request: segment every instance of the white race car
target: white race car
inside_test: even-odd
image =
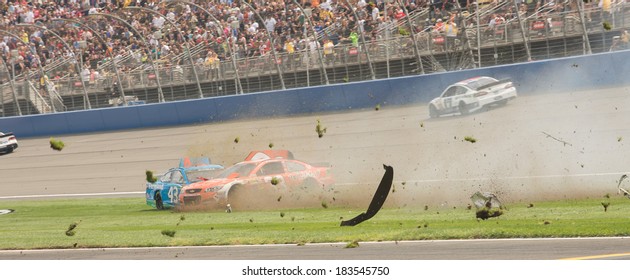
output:
[[[13,133],[9,133],[5,134],[1,132],[0,133],[0,152],[5,152],[9,153],[14,152],[12,151],[18,147],[18,145],[17,140]]]
[[[429,116],[436,119],[439,115],[458,113],[464,115],[494,104],[505,105],[508,101],[517,97],[517,92],[510,79],[499,80],[489,77],[481,76],[461,81],[449,86],[440,96],[432,100],[429,104]]]

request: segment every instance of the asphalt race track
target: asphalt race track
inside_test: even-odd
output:
[[[67,147],[61,152],[50,149],[47,138],[18,139],[20,146],[14,153],[0,155],[0,209],[2,200],[94,196],[143,196],[145,169],[159,173],[176,164],[182,156],[209,156],[213,162],[228,166],[241,160],[253,149],[290,149],[298,158],[310,162],[327,162],[332,166],[342,197],[339,203],[364,205],[370,198],[352,193],[357,189],[366,194],[373,193],[382,175],[382,164],[392,165],[395,170],[394,184],[405,182],[405,186],[389,196],[385,206],[411,207],[426,204],[448,207],[466,205],[471,194],[479,190],[495,192],[504,202],[511,203],[564,198],[582,198],[617,193],[617,181],[622,174],[630,173],[630,158],[626,152],[630,145],[630,87],[590,91],[522,96],[504,106],[491,108],[485,112],[429,119],[426,105],[393,108],[381,103],[379,109],[272,119],[267,119],[79,135],[51,135],[64,141]],[[601,240],[579,239],[585,243],[594,242],[591,248],[581,243],[577,249],[546,255],[518,252],[514,255],[506,254],[506,250],[496,250],[496,256],[462,255],[463,259],[550,259],[630,252],[628,239],[612,239],[609,251],[602,251]],[[384,255],[381,249],[358,254],[352,253],[382,246],[456,246],[462,242],[414,242],[409,243],[365,245],[358,250],[347,250],[349,255],[334,253],[340,258],[360,258],[361,254],[388,259],[398,257]],[[106,249],[107,254],[93,254],[88,250],[66,258],[132,258],[130,251]],[[533,247],[537,242],[557,244],[576,241],[504,241],[515,246]],[[166,258],[180,251],[193,258],[197,248],[172,248],[162,253]],[[400,258],[458,258],[451,254],[425,255],[417,252]],[[299,249],[305,251],[304,258],[319,258],[317,254],[308,252],[314,247],[325,251],[326,246],[309,245]],[[279,258],[287,254],[273,252],[283,247],[279,246],[267,253],[260,252],[260,259]],[[328,132],[320,139],[315,130],[318,118]],[[258,250],[254,247],[235,247],[229,251]],[[141,251],[153,249],[135,249],[139,258],[150,258]],[[463,139],[467,136],[477,139],[474,144]],[[55,258],[65,258],[62,250]],[[40,258],[45,258],[47,251],[41,251]],[[475,241],[487,245],[493,242]]]
[[[74,249],[50,250],[32,250],[0,251],[0,260],[83,260],[87,259],[94,260],[283,260],[287,259],[298,260],[447,260],[552,260],[565,259],[586,260],[590,259],[605,260],[630,260],[630,238],[573,238],[569,239],[506,239],[484,240],[450,240],[383,242],[371,242],[359,243],[359,247],[346,250],[345,243],[307,244],[303,246],[291,245],[206,246],[190,247]]]
[[[47,137],[19,140],[20,147],[14,153],[0,155],[1,199],[78,194],[110,193],[114,195],[136,195],[144,190],[144,172],[149,169],[159,173],[177,164],[182,156],[209,156],[213,162],[227,166],[242,160],[250,150],[274,148],[291,150],[300,159],[310,162],[327,162],[332,165],[339,186],[374,188],[382,175],[382,164],[393,165],[396,175],[393,182],[406,182],[406,189],[391,197],[390,203],[413,203],[404,199],[412,197],[417,204],[467,204],[469,196],[477,190],[493,191],[506,201],[579,197],[616,191],[616,183],[620,176],[630,170],[630,158],[623,151],[630,147],[629,115],[630,111],[630,87],[583,92],[519,97],[505,106],[465,116],[449,116],[429,120],[426,105],[392,108],[383,103],[379,109],[345,113],[223,123],[80,135],[51,135],[64,141],[67,147],[61,152],[50,149]],[[328,132],[319,139],[315,129],[318,118]],[[465,136],[475,137],[476,143],[464,141]]]

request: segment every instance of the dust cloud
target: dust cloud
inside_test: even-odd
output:
[[[378,111],[372,109],[338,113],[262,119],[79,135],[63,136],[67,146],[61,154],[48,149],[47,138],[23,139],[20,152],[4,156],[13,163],[0,168],[0,175],[6,184],[20,187],[3,189],[3,196],[16,195],[145,191],[145,170],[151,170],[158,174],[176,165],[182,156],[207,156],[215,163],[227,166],[242,161],[250,151],[268,149],[273,142],[273,149],[291,150],[297,159],[316,164],[328,164],[335,179],[335,185],[316,195],[283,194],[281,201],[273,194],[260,208],[305,207],[349,207],[364,209],[369,203],[383,174],[382,164],[392,166],[395,171],[393,187],[384,207],[461,207],[469,204],[471,195],[478,191],[494,192],[504,203],[529,203],[543,200],[597,197],[617,192],[617,180],[623,174],[630,173],[628,117],[630,113],[630,87],[577,92],[541,93],[519,97],[506,105],[464,116],[446,116],[430,120],[426,105],[399,107],[382,106]],[[316,130],[317,120],[328,130],[320,139]],[[476,138],[475,144],[464,140],[467,136]],[[626,181],[620,187],[630,189],[630,182]]]
[[[455,207],[469,205],[471,195],[477,191],[489,191],[495,193],[506,203],[528,203],[534,201],[593,197],[615,192],[616,180],[630,168],[630,157],[624,156],[627,145],[623,138],[630,142],[630,132],[627,128],[627,117],[630,112],[630,88],[521,96],[504,106],[492,107],[485,111],[464,116],[448,116],[429,120],[426,106],[416,106],[357,111],[340,114],[317,115],[204,125],[199,127],[199,132],[187,152],[189,156],[207,155],[227,166],[242,160],[251,150],[268,149],[268,143],[275,143],[274,149],[286,149],[292,151],[298,159],[312,163],[328,163],[331,167],[337,183],[322,196],[301,199],[307,206],[320,205],[364,208],[369,202],[383,173],[382,164],[392,165],[396,171],[393,189],[384,207]],[[271,198],[268,204],[257,205],[263,208],[298,206],[303,204],[282,204]],[[316,131],[317,119],[327,128],[327,133],[319,139]],[[478,140],[472,143],[463,139],[468,135]],[[287,196],[282,199],[288,203],[291,197]],[[234,142],[235,137],[239,137],[239,143]]]

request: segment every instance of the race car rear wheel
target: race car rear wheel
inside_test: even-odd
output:
[[[432,118],[437,118],[439,117],[439,113],[436,108],[435,106],[431,105],[430,104],[429,111],[429,116]]]
[[[461,115],[465,115],[469,113],[469,111],[466,104],[464,102],[460,102],[458,107],[459,109],[459,111]]]
[[[156,193],[155,198],[154,197],[155,201],[156,209],[160,210],[164,210],[164,207],[161,195],[158,193]]]

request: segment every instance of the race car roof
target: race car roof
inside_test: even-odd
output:
[[[472,89],[476,89],[486,85],[498,81],[494,78],[485,76],[478,76],[480,77],[475,77],[471,78],[455,83],[455,85],[461,85],[469,87]]]
[[[294,159],[293,153],[287,150],[262,150],[258,151],[251,151],[248,155],[244,160],[245,161],[253,161],[271,159],[279,158],[288,159]]]

